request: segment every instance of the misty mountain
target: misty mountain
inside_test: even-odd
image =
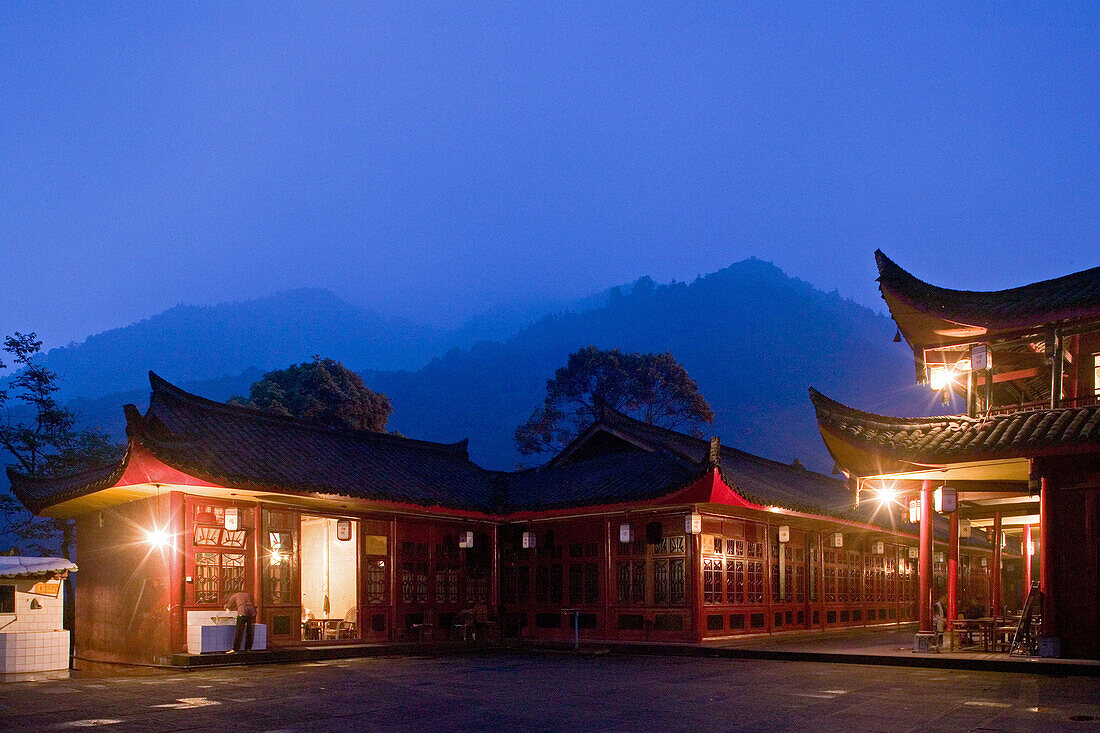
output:
[[[318,313],[317,303],[331,303],[324,315],[359,312],[326,294],[302,290],[268,300],[274,308],[266,313],[257,300],[247,303],[253,324],[287,318],[295,335],[257,352],[248,371],[238,366],[250,356],[234,340],[260,341],[252,334],[241,336],[242,325],[180,339],[165,354],[153,351],[150,338],[130,342],[119,332],[107,332],[118,344],[112,362],[129,353],[136,362],[125,379],[131,388],[122,393],[71,401],[85,422],[121,435],[123,403],[144,405],[149,395],[145,373],[150,367],[187,390],[220,400],[242,393],[267,369],[282,367],[315,353],[340,359],[359,369],[370,387],[387,393],[396,408],[389,427],[415,438],[452,442],[468,436],[472,457],[487,467],[504,468],[541,463],[543,456],[521,457],[513,446],[512,432],[543,400],[546,382],[572,351],[587,345],[641,352],[671,351],[693,376],[716,412],[715,424],[704,429],[736,447],[789,463],[796,458],[809,467],[827,471],[832,466],[821,442],[806,391],[809,386],[865,409],[894,413],[927,414],[926,392],[913,386],[911,356],[902,345],[893,343],[893,321],[834,293],[825,293],[761,260],[751,258],[689,283],[658,285],[648,278],[579,301],[576,310],[547,315],[501,341],[481,341],[468,348],[454,348],[417,369],[362,369],[358,360],[370,348],[354,334],[325,333],[333,323],[363,323],[352,317],[322,319],[307,331],[309,313]],[[314,305],[303,314],[286,312],[289,294]],[[148,336],[159,317],[117,331]],[[102,371],[75,375],[79,385],[102,379]],[[211,353],[221,354],[216,367],[194,368]],[[390,345],[414,341],[415,330],[392,338]],[[442,343],[434,332],[423,337],[437,346]],[[418,342],[415,354],[424,355],[429,348]],[[202,344],[201,350],[187,351],[194,342]],[[99,336],[86,341],[100,348]]]
[[[824,293],[755,257],[689,283],[656,284],[644,277],[628,293],[614,288],[604,306],[586,311],[549,316],[502,343],[480,343],[468,350],[454,350],[417,371],[370,371],[363,374],[369,385],[388,394],[396,407],[391,426],[404,434],[432,440],[452,440],[469,436],[472,457],[491,467],[511,468],[521,461],[532,465],[545,459],[535,456],[523,459],[515,450],[510,435],[544,399],[546,382],[572,351],[587,345],[641,352],[671,352],[686,367],[716,412],[716,423],[703,429],[736,447],[789,463],[797,458],[808,466],[828,471],[832,466],[819,436],[807,393],[808,386],[867,409],[924,414],[923,392],[913,387],[911,354],[891,340],[896,329],[890,319],[832,293]]]
[[[432,358],[455,348],[465,348],[480,340],[501,340],[552,311],[593,307],[608,298],[607,291],[574,301],[545,299],[531,303],[499,305],[473,316],[457,328],[444,330],[399,319],[384,319],[375,312],[349,304],[325,289],[298,289],[258,299],[207,306],[180,305],[131,325],[102,332],[76,344],[49,350],[43,361],[61,376],[61,397],[90,399],[146,387],[148,369],[173,375],[183,382],[202,382],[240,373],[252,367],[267,371],[310,359],[315,353],[339,360],[354,369],[396,370],[420,368]]]

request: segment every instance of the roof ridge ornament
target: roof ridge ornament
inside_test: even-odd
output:
[[[708,461],[709,466],[716,468],[721,468],[721,444],[719,436],[714,436],[710,438]]]

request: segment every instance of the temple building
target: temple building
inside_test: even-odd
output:
[[[931,608],[938,593],[933,571],[935,516],[940,513],[947,523],[946,591],[948,620],[957,620],[968,574],[974,570],[960,539],[972,527],[991,531],[994,569],[1004,564],[1003,547],[1017,537],[1025,559],[1022,565],[1024,589],[1037,585],[1041,626],[1036,649],[1043,655],[1100,659],[1100,349],[1100,268],[1003,291],[975,292],[944,289],[922,282],[877,251],[880,290],[904,341],[912,348],[917,382],[928,385],[938,401],[960,405],[963,414],[937,417],[903,418],[870,414],[838,403],[810,389],[824,443],[848,478],[859,506],[896,503],[910,507],[920,526],[917,649],[925,648],[932,635]],[[1018,602],[995,569],[992,575],[990,606],[994,617]]]
[[[917,535],[901,510],[864,504],[856,508],[842,480],[651,425],[605,409],[593,425],[543,467],[512,472],[488,471],[470,461],[465,443],[441,444],[364,431],[337,430],[197,397],[151,374],[152,395],[147,412],[126,406],[128,449],[120,463],[63,478],[33,479],[8,470],[17,497],[36,514],[77,520],[76,653],[80,659],[155,664],[197,647],[228,596],[243,589],[255,596],[268,647],[373,642],[424,642],[466,636],[472,620],[482,631],[507,637],[602,639],[700,642],[747,634],[900,623],[916,618]],[[979,529],[962,541],[971,568],[957,589],[972,603],[988,605],[998,545]],[[936,539],[939,555],[948,550],[945,524]]]

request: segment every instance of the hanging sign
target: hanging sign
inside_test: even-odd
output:
[[[337,540],[342,541],[349,541],[352,535],[351,528],[351,520],[347,519],[338,519],[336,527],[336,532]]]
[[[52,579],[38,582],[33,585],[29,592],[31,594],[48,596],[56,598],[60,590],[62,583],[62,578],[59,576]]]
[[[224,518],[224,529],[231,531],[235,531],[239,529],[240,521],[240,510],[236,507],[230,507],[225,509]]]

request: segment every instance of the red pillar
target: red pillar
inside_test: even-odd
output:
[[[931,633],[933,629],[932,625],[931,604],[933,564],[933,481],[925,480],[922,484],[920,495],[920,519],[919,596],[918,600],[919,632]]]
[[[1031,524],[1023,525],[1022,539],[1023,571],[1023,595],[1020,606],[1022,609],[1030,590],[1032,582],[1031,560],[1032,556],[1030,551],[1031,545]]]
[[[1002,533],[1002,518],[1000,512],[995,512],[992,537],[993,552],[992,559],[992,568],[990,578],[990,595],[991,601],[990,616],[999,616],[1002,609],[1001,589],[1002,561],[1001,537]]]
[[[1052,487],[1049,479],[1044,476],[1041,480],[1040,507],[1040,545],[1039,549],[1040,559],[1040,589],[1042,593],[1042,636],[1047,637],[1057,636],[1057,625],[1055,621],[1055,610],[1053,600],[1053,595],[1055,591],[1050,558],[1050,508],[1049,503]]]
[[[959,553],[959,518],[957,510],[949,514],[949,535],[947,561],[947,626],[949,630],[957,616],[957,588]]]

